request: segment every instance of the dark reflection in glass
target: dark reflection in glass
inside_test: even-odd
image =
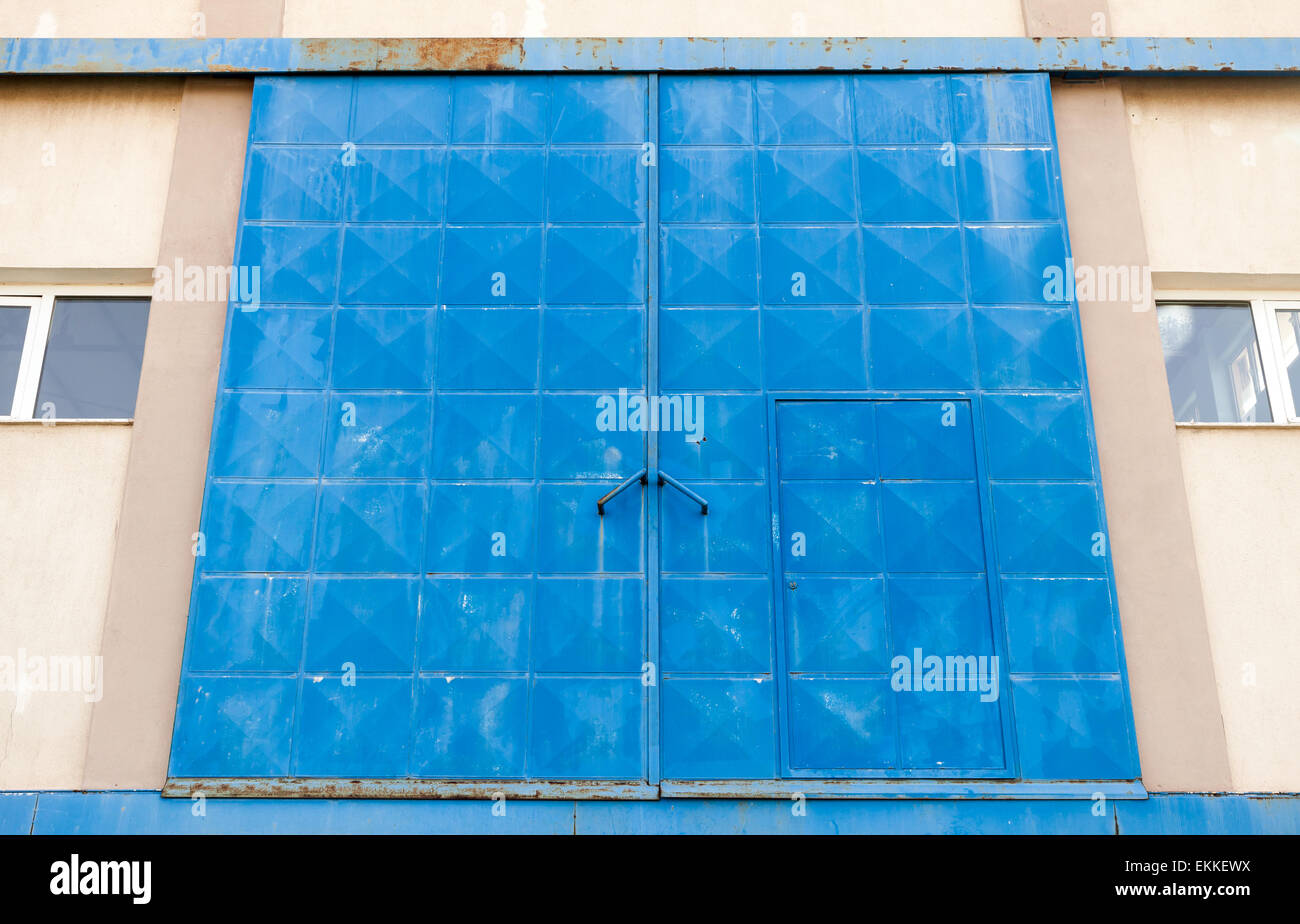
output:
[[[53,405],[53,416],[64,419],[77,418],[109,419],[133,417],[136,400],[150,303],[148,299],[98,299],[66,298],[55,301],[34,416],[49,416],[47,405]]]
[[[0,306],[0,416],[10,416],[29,316],[29,308],[14,306]]]

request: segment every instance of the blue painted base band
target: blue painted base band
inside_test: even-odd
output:
[[[489,801],[423,800],[208,799],[202,802],[164,798],[157,792],[84,792],[0,793],[0,833],[7,834],[421,834],[741,834],[1216,834],[1300,834],[1300,794],[1157,794],[1139,801],[1017,800],[809,800],[804,803],[767,800],[665,799],[653,802]]]

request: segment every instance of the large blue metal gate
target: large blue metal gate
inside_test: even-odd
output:
[[[364,780],[366,793],[448,790],[463,781],[530,784],[535,794],[583,791],[645,796],[661,791],[789,792],[787,781],[957,777],[995,781],[1132,781],[1138,775],[1076,311],[1043,283],[1066,268],[1067,246],[1047,82],[1041,75],[461,76],[259,78],[256,87],[236,263],[260,271],[259,301],[231,303],[170,769],[173,789],[221,779],[252,793],[317,780]]]

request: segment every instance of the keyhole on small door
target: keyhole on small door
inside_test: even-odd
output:
[[[793,590],[797,589],[797,582],[791,580],[788,585],[789,589]]]

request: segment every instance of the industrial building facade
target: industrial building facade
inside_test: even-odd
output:
[[[143,41],[12,22],[6,48],[4,238],[0,243],[0,553],[0,702],[10,701],[0,771],[0,830],[103,832],[310,830],[1293,832],[1300,830],[1300,740],[1294,515],[1300,375],[1300,194],[1291,168],[1300,143],[1300,93],[1283,5],[1247,39],[1194,38],[1226,29],[1206,10],[1125,40],[1145,4],[1026,3],[985,2],[946,24],[971,38],[655,39],[704,29],[690,20],[607,28],[622,39],[403,39],[442,32],[413,12],[394,11],[390,39],[360,39],[360,5],[199,3]],[[552,36],[568,6],[528,4],[523,29]],[[922,20],[894,22],[861,20],[854,32],[923,36]],[[773,10],[753,35],[798,34],[787,10]]]

